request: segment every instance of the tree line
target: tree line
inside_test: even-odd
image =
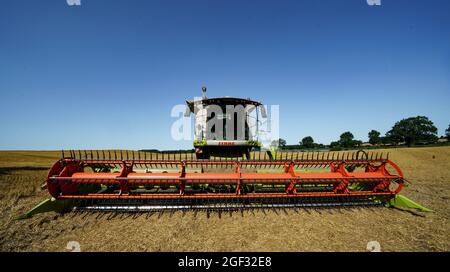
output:
[[[373,146],[388,145],[403,145],[411,146],[417,144],[435,144],[438,140],[438,129],[428,117],[424,116],[417,116],[400,120],[394,124],[394,126],[382,136],[380,132],[374,129],[368,132],[368,143]],[[312,136],[307,136],[301,139],[297,145],[287,145],[286,141],[281,138],[277,141],[272,141],[272,146],[276,146],[281,149],[303,149],[330,148],[336,150],[349,148],[360,147],[364,143],[360,140],[355,139],[353,134],[348,130],[340,135],[339,139],[331,142],[328,146],[326,145],[315,142]],[[441,137],[450,140],[450,124],[445,132],[445,136]]]

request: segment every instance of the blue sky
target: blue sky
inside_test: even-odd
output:
[[[191,148],[192,141],[173,141],[170,136],[170,128],[175,119],[170,116],[171,107],[201,94],[201,86],[207,85],[209,96],[229,96],[250,97],[268,104],[280,104],[280,134],[290,144],[295,144],[304,136],[311,135],[318,142],[327,143],[338,138],[341,133],[350,130],[358,139],[367,140],[367,132],[375,128],[384,134],[396,121],[410,116],[425,115],[433,121],[442,136],[450,121],[450,0],[381,0],[381,6],[368,6],[365,0],[253,1],[218,0],[193,1],[81,0],[81,6],[68,6],[65,0],[34,1],[8,0],[0,4],[0,149],[87,149],[118,148],[129,149],[152,148],[166,149]]]

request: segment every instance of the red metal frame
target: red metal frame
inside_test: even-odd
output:
[[[57,199],[114,199],[121,198],[125,199],[178,198],[238,198],[247,199],[270,198],[315,197],[362,196],[393,196],[401,191],[404,185],[403,174],[399,167],[391,161],[386,159],[374,160],[349,160],[345,161],[333,160],[266,161],[213,161],[193,160],[189,161],[179,160],[88,160],[62,159],[53,165],[48,174],[47,185],[49,193]],[[198,184],[219,185],[234,185],[235,193],[207,193],[187,192],[186,187]],[[173,165],[179,165],[179,173],[135,173],[132,168],[136,165],[158,165],[162,166]],[[175,185],[178,189],[178,193],[139,193],[131,189],[138,185]],[[83,184],[114,185],[118,188],[118,192],[110,193],[98,193],[82,194],[79,189]],[[284,185],[284,192],[245,192],[244,186],[257,184]],[[202,167],[205,166],[234,166],[234,172],[188,173],[187,167]],[[120,173],[84,172],[84,167],[93,165],[100,166],[122,165]],[[276,167],[282,167],[283,171],[279,173],[254,173],[242,171],[242,169],[253,166],[257,168],[261,166]],[[297,191],[304,186],[316,186],[325,184],[332,185],[332,190],[324,192],[319,190],[315,191]],[[312,167],[325,167],[330,168],[330,172],[311,173],[307,172],[296,172],[295,168],[309,168]],[[346,167],[350,165],[357,165],[365,168],[365,172],[347,172]],[[365,186],[364,190],[352,190],[349,185],[357,183]],[[389,164],[395,169],[396,173],[392,174],[385,168]],[[399,185],[394,191],[389,188],[393,181]]]

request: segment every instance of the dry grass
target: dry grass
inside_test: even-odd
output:
[[[67,242],[74,240],[80,242],[82,251],[365,251],[367,242],[374,240],[379,241],[383,251],[450,251],[449,207],[450,190],[450,147],[389,149],[391,159],[399,164],[412,185],[404,190],[403,194],[436,211],[419,216],[395,209],[383,208],[369,209],[365,208],[318,210],[306,209],[296,212],[292,210],[264,212],[260,211],[226,214],[213,214],[209,217],[204,213],[191,212],[184,214],[180,212],[149,216],[145,214],[135,217],[129,214],[121,215],[111,218],[109,214],[90,214],[85,216],[70,214],[61,215],[54,213],[39,214],[28,220],[17,221],[13,218],[27,210],[46,197],[47,193],[39,188],[45,178],[47,171],[40,169],[49,167],[59,156],[59,152],[0,152],[0,251],[65,251]]]

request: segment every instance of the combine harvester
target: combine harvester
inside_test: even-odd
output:
[[[49,171],[45,186],[52,198],[43,202],[21,217],[28,217],[36,213],[50,210],[127,211],[150,211],[194,209],[215,210],[231,210],[253,208],[288,208],[311,207],[348,206],[361,205],[365,206],[382,205],[415,208],[422,211],[430,211],[399,194],[405,184],[404,175],[398,166],[388,158],[388,154],[368,153],[363,151],[351,152],[264,152],[259,150],[260,143],[254,139],[251,130],[251,112],[260,107],[260,103],[252,100],[226,97],[210,99],[206,98],[205,90],[201,100],[187,102],[188,108],[186,115],[196,114],[196,138],[194,142],[195,152],[187,153],[128,151],[63,151],[62,158],[53,165]],[[208,106],[214,104],[223,107],[227,105],[243,105],[245,109],[244,122],[244,139],[236,140],[236,130],[229,132],[220,140],[213,139],[214,134],[208,134],[205,128],[208,114]],[[227,122],[234,124],[238,121],[231,116],[222,115],[224,131],[227,131]]]

